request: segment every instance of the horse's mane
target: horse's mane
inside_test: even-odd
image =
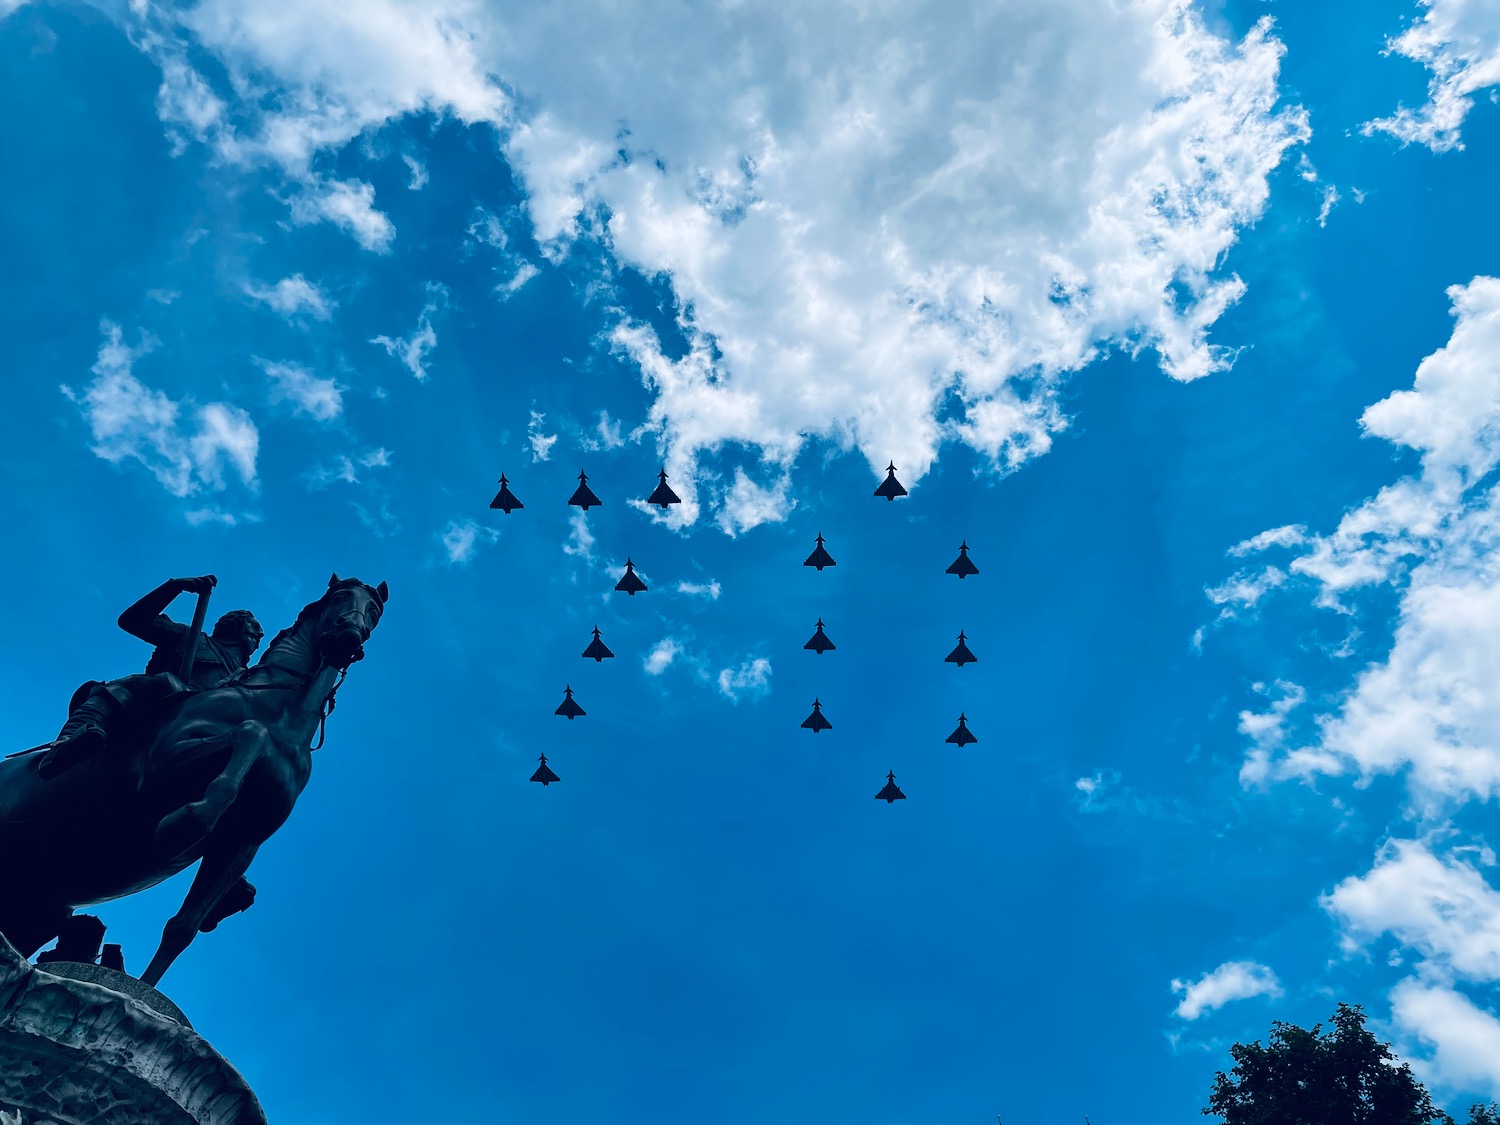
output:
[[[292,624],[278,632],[267,645],[265,650],[254,666],[264,663],[271,653],[281,641],[300,630],[308,618],[316,610],[334,593],[353,586],[360,586],[371,589],[367,584],[357,578],[345,578],[328,587],[319,598],[303,607]]]

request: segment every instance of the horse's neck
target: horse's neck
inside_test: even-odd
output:
[[[313,620],[310,616],[307,622],[273,644],[256,664],[245,673],[243,682],[249,687],[273,687],[283,689],[274,694],[285,694],[288,710],[300,710],[317,713],[337,677],[337,670],[329,665],[319,656],[311,639]]]

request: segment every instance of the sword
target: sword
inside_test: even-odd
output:
[[[199,593],[192,620],[183,639],[183,647],[178,677],[185,684],[191,685],[191,674],[207,610],[208,603],[212,588],[210,587]]]

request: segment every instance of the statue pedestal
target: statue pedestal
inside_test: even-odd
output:
[[[255,1125],[268,1125],[256,1097],[239,1073],[188,1025],[175,1005],[139,980],[100,966],[61,962],[39,968],[31,965],[0,937],[0,1121],[15,1125]]]

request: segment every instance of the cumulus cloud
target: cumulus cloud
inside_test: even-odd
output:
[[[432,318],[446,302],[448,293],[444,286],[435,282],[430,282],[426,284],[427,300],[419,316],[417,326],[409,336],[404,338],[381,335],[372,338],[370,342],[384,347],[388,354],[397,359],[420,381],[425,381],[429,373],[426,367],[427,353],[437,346],[438,341]]]
[[[449,563],[456,565],[466,565],[471,561],[478,545],[496,542],[500,533],[494,528],[483,526],[470,519],[460,521],[451,519],[439,537],[447,554]]]
[[[244,287],[246,294],[255,300],[266,305],[289,319],[305,314],[319,320],[329,320],[336,305],[317,285],[307,280],[300,272],[281,280],[270,287],[247,282]]]
[[[654,645],[643,661],[644,670],[650,675],[657,676],[662,674],[674,661],[680,650],[678,643],[671,637],[666,637]]]
[[[689,484],[699,452],[737,442],[784,469],[811,436],[861,449],[874,470],[893,457],[915,484],[948,440],[967,442],[1007,470],[1044,451],[1065,421],[1058,404],[1061,380],[1108,348],[1153,352],[1167,375],[1195,379],[1232,362],[1233,346],[1209,342],[1210,329],[1245,286],[1221,264],[1240,231],[1264,213],[1270,171],[1310,133],[1302,109],[1277,104],[1281,46],[1264,20],[1238,43],[1212,33],[1189,0],[1037,0],[957,6],[934,0],[874,8],[833,0],[794,10],[712,5],[683,9],[630,1],[603,9],[573,1],[496,12],[465,0],[375,0],[355,6],[328,0],[202,0],[179,17],[191,44],[162,32],[151,52],[165,72],[203,51],[225,69],[227,91],[253,91],[229,113],[187,107],[188,77],[169,80],[186,94],[162,109],[232,161],[275,163],[294,183],[286,198],[297,221],[338,221],[370,249],[385,249],[394,235],[367,182],[318,179],[313,160],[397,116],[423,111],[499,126],[502,150],[524,184],[533,233],[554,260],[578,237],[599,237],[619,261],[670,284],[689,349],[678,355],[641,324],[622,318],[615,339],[655,396],[648,423],[665,443],[675,479]],[[523,285],[533,268],[519,268],[501,292]],[[524,111],[509,103],[500,83],[523,96]],[[743,531],[743,508],[723,525]]]
[[[1195,982],[1175,978],[1171,983],[1172,990],[1183,997],[1173,1013],[1184,1020],[1193,1020],[1231,1001],[1259,996],[1278,997],[1284,992],[1274,972],[1266,966],[1250,961],[1234,961],[1222,964]]]
[[[761,486],[750,479],[741,468],[736,466],[732,483],[725,495],[716,521],[729,536],[736,536],[765,522],[779,522],[785,519],[796,503],[790,496],[790,480],[783,474],[769,487]],[[683,496],[685,506],[689,498]]]
[[[1500,1098],[1500,1019],[1453,988],[1437,982],[1408,977],[1391,992],[1392,1022],[1402,1038],[1412,1042],[1411,1048],[1403,1044],[1402,1054],[1422,1081],[1452,1090],[1486,1091],[1490,1098]]]
[[[63,393],[78,406],[91,430],[94,453],[113,464],[132,459],[145,466],[173,496],[184,497],[204,489],[223,490],[225,465],[233,469],[246,487],[257,487],[256,462],[259,443],[258,431],[246,410],[220,401],[195,408],[147,386],[132,373],[135,362],[152,349],[152,342],[145,338],[136,346],[125,344],[121,327],[105,320],[101,326],[105,338],[92,369],[94,379],[80,392],[64,385]]]
[[[1386,52],[1422,63],[1431,73],[1426,104],[1414,110],[1401,105],[1391,117],[1372,120],[1361,127],[1366,135],[1383,131],[1405,143],[1419,143],[1439,152],[1463,147],[1460,127],[1474,103],[1474,94],[1500,85],[1500,8],[1487,0],[1419,0],[1424,12],[1406,31],[1388,42]]]
[[[732,702],[738,703],[742,697],[757,698],[769,692],[772,669],[769,659],[763,658],[752,658],[736,666],[723,668],[718,672],[716,680],[719,692]]]
[[[330,378],[319,378],[297,363],[258,361],[271,382],[271,398],[273,402],[290,402],[296,413],[305,414],[318,421],[329,421],[339,416],[343,409],[342,387]]]

